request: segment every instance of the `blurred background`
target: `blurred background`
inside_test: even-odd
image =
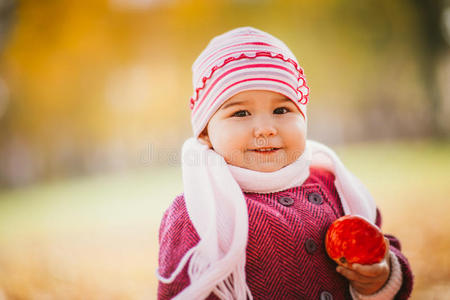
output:
[[[292,49],[305,71],[310,90],[308,137],[332,145],[346,164],[365,182],[373,193],[384,217],[383,230],[399,237],[416,277],[413,299],[450,299],[450,221],[448,217],[450,184],[450,0],[374,0],[362,1],[326,0],[322,1],[214,0],[57,0],[0,0],[0,299],[155,299],[159,223],[163,213],[175,196],[181,192],[180,149],[183,141],[191,135],[189,101],[192,92],[191,64],[213,36],[239,26],[253,26],[277,36]]]

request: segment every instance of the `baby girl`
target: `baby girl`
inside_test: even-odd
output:
[[[359,215],[381,227],[381,216],[374,201],[363,185],[342,163],[335,153],[325,145],[306,139],[309,92],[304,73],[295,56],[283,42],[267,33],[250,27],[233,29],[214,38],[195,61],[193,67],[194,94],[190,101],[191,117],[194,136],[184,143],[182,151],[182,164],[184,193],[176,198],[163,216],[159,238],[160,246],[158,276],[159,280],[158,299],[351,299],[408,299],[412,289],[412,273],[407,260],[401,252],[399,240],[390,235],[385,235],[387,250],[383,261],[372,265],[351,265],[339,266],[326,255],[324,240],[327,229],[333,221],[344,215]]]

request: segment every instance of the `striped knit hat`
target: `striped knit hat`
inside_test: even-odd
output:
[[[308,101],[309,89],[306,84],[303,70],[299,65],[295,56],[282,41],[267,33],[251,27],[242,27],[227,32],[212,39],[208,45],[192,65],[194,93],[190,101],[192,127],[196,138],[201,133],[214,113],[227,99],[240,92],[247,90],[268,90],[280,93],[293,100],[306,120],[306,105]]]

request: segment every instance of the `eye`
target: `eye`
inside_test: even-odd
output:
[[[232,114],[232,117],[243,117],[248,116],[251,114],[246,110],[240,110]]]
[[[280,108],[276,108],[273,112],[275,114],[285,114],[291,111],[289,110],[291,109],[289,109],[285,107],[278,107]]]

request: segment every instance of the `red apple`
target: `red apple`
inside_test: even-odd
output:
[[[380,262],[384,258],[386,251],[386,245],[383,234],[379,228],[362,217],[354,215],[348,215],[337,219],[330,226],[326,234],[325,241],[326,250],[329,256],[340,265],[344,265],[356,263],[363,264],[372,264]]]

